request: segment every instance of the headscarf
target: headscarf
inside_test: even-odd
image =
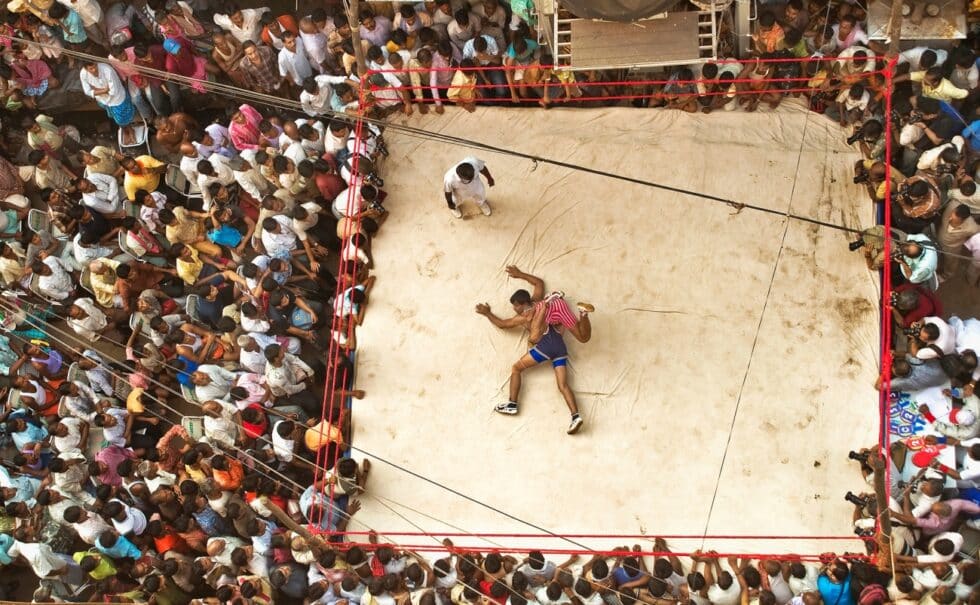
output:
[[[34,149],[39,149],[50,152],[56,151],[62,147],[64,140],[61,135],[59,127],[54,124],[51,117],[42,114],[38,114],[35,119],[35,123],[41,128],[41,133],[36,133],[29,131],[27,133],[28,145]]]
[[[47,80],[51,77],[52,73],[49,66],[43,61],[36,59],[24,58],[26,59],[15,60],[11,65],[13,79],[24,88],[38,88]]]

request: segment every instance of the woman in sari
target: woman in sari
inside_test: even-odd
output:
[[[57,88],[59,84],[58,80],[54,77],[50,68],[44,60],[28,58],[25,54],[20,54],[10,65],[13,80],[19,87],[22,97],[23,103],[30,108],[36,108],[36,99],[41,96],[50,89]]]

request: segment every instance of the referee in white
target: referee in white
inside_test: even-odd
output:
[[[444,177],[444,191],[447,204],[455,218],[463,218],[459,205],[465,202],[474,202],[485,216],[490,216],[492,211],[487,200],[485,187],[479,176],[481,173],[486,179],[488,186],[493,187],[495,182],[484,162],[476,157],[471,156],[464,159],[449,170]]]

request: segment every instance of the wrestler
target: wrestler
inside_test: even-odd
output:
[[[579,315],[575,316],[570,309],[562,292],[553,292],[546,297],[543,279],[523,272],[515,266],[507,266],[508,276],[526,281],[534,288],[532,293],[520,288],[509,298],[516,314],[507,320],[492,313],[489,305],[485,303],[476,305],[476,312],[486,317],[496,328],[507,329],[521,327],[529,330],[529,351],[512,366],[509,390],[509,400],[496,406],[495,411],[504,414],[515,415],[519,412],[518,400],[521,387],[522,371],[549,360],[554,368],[558,387],[571,413],[571,419],[567,432],[572,435],[581,428],[583,421],[579,413],[574,394],[567,383],[567,349],[561,332],[566,329],[581,342],[588,342],[591,337],[591,325],[588,314],[594,311],[593,305],[586,303],[578,303]]]

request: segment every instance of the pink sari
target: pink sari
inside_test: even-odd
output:
[[[258,126],[262,119],[261,114],[249,104],[244,104],[239,107],[239,111],[245,118],[245,123],[239,123],[232,120],[229,125],[228,129],[230,138],[233,146],[240,151],[247,150],[257,150],[262,147],[258,145],[261,135]]]

